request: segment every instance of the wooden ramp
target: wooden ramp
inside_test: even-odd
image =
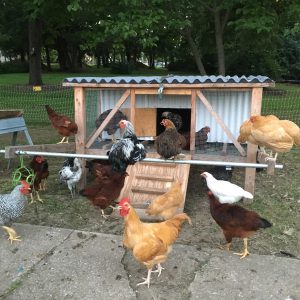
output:
[[[182,207],[178,209],[178,213],[183,212],[190,169],[190,164],[160,163],[140,162],[126,168],[129,175],[126,179],[125,183],[118,200],[119,201],[124,197],[129,196],[131,203],[138,213],[142,220],[162,220],[158,217],[145,215],[145,210],[147,207],[146,201],[151,201],[160,195],[168,191],[173,182],[177,181],[181,182],[182,191],[184,196],[184,202]],[[148,153],[146,158],[159,158],[159,155],[155,153]],[[191,155],[186,155],[185,159],[191,159]]]

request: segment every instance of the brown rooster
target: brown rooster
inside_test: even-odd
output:
[[[186,140],[184,136],[177,132],[177,131],[172,121],[168,119],[163,119],[160,124],[164,126],[165,128],[164,132],[163,132],[158,136],[157,136],[155,141],[156,149],[159,155],[165,159],[170,159],[168,158],[174,157],[174,158],[179,154],[180,154],[186,143]]]
[[[210,202],[210,211],[213,218],[216,222],[222,229],[227,243],[224,248],[229,251],[233,238],[243,238],[244,242],[244,251],[240,253],[233,253],[240,256],[243,258],[250,254],[248,251],[248,238],[261,228],[267,228],[273,226],[270,222],[265,219],[260,217],[256,212],[250,211],[240,206],[232,204],[221,204],[215,197],[211,191],[209,191],[208,195]]]
[[[114,201],[118,198],[124,185],[125,179],[128,175],[128,172],[118,173],[117,172],[109,177],[102,178],[102,182],[88,186],[84,189],[79,192],[79,194],[86,197],[91,201],[93,205],[100,208],[101,210],[102,217],[106,218],[107,217],[104,212],[105,208],[112,207]]]
[[[35,175],[35,180],[40,181],[39,183],[40,185],[39,189],[45,190],[46,186],[46,181],[49,175],[48,164],[47,160],[42,156],[38,155],[35,155],[30,163],[30,166],[33,171],[34,171]]]
[[[68,143],[69,136],[76,134],[78,130],[78,127],[76,123],[72,121],[69,117],[62,115],[57,114],[49,105],[45,105],[45,107],[47,111],[48,117],[51,122],[53,127],[56,129],[59,134],[63,136],[62,140],[57,144],[64,143]]]
[[[115,173],[112,168],[112,164],[107,160],[94,159],[86,162],[86,167],[89,171],[92,176],[98,181],[101,182],[103,178],[108,178],[114,174]]]

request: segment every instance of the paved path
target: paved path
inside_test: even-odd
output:
[[[77,299],[83,300],[136,299],[146,300],[151,299],[200,299],[204,300],[215,299],[230,300],[241,299],[262,300],[275,299],[284,300],[289,299],[300,300],[300,261],[296,259],[257,255],[253,254],[243,260],[229,252],[212,249],[202,249],[191,246],[175,244],[167,261],[164,265],[165,269],[158,279],[157,274],[152,274],[152,283],[149,289],[145,286],[135,286],[146,273],[146,269],[135,261],[130,252],[123,249],[121,236],[78,231],[66,229],[20,224],[14,224],[14,227],[22,238],[22,242],[11,244],[5,240],[6,236],[1,229],[0,236],[0,299],[20,300]]]

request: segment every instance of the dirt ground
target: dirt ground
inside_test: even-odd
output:
[[[300,149],[294,149],[289,153],[280,155],[277,162],[284,165],[283,170],[276,170],[274,175],[267,175],[265,171],[257,173],[255,194],[253,203],[248,205],[240,204],[251,210],[255,210],[274,225],[270,228],[261,231],[250,239],[249,250],[253,253],[300,257],[300,178],[299,174],[300,166]],[[60,158],[47,157],[49,164],[50,175],[48,182],[48,190],[40,193],[45,203],[27,205],[25,213],[17,222],[78,229],[113,234],[122,234],[123,222],[122,218],[110,217],[106,220],[101,217],[99,211],[90,205],[89,201],[83,197],[77,195],[73,200],[66,186],[59,183],[58,178],[58,172],[64,159]],[[184,224],[178,243],[192,245],[198,248],[215,248],[225,242],[222,233],[210,215],[208,201],[206,194],[207,190],[205,181],[199,176],[202,169],[210,171],[209,166],[192,166],[190,174],[184,211],[192,218],[193,225]],[[14,158],[14,168],[6,171],[6,162],[2,153],[0,159],[0,194],[7,193],[12,189],[12,170],[16,168],[19,160]],[[49,138],[49,128],[38,129],[32,128],[30,131],[35,143],[52,143],[59,140],[56,136]],[[232,182],[244,186],[244,168],[235,168],[233,171]],[[243,246],[242,241],[236,240],[233,244],[233,250],[240,250]],[[6,137],[1,140],[1,145],[8,145],[10,137]],[[31,159],[28,157],[24,159],[25,164]],[[105,212],[110,213],[109,209]]]

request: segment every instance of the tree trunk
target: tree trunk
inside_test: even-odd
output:
[[[37,19],[33,20],[31,20],[30,19],[28,28],[29,46],[29,85],[43,85],[42,80],[41,55],[41,50],[42,38],[41,40],[42,32],[42,27],[41,20]]]
[[[50,54],[49,47],[47,46],[45,46],[46,60],[47,70],[50,71],[51,71],[51,63]]]
[[[226,72],[225,67],[225,57],[224,52],[223,35],[223,31],[221,23],[220,11],[217,8],[215,11],[214,9],[214,14],[215,32],[215,36],[217,52],[218,65],[218,69],[219,75],[221,75],[225,76]]]
[[[70,60],[68,53],[68,49],[66,40],[61,36],[58,36],[56,40],[56,47],[58,54],[58,59],[61,71],[69,71],[71,67]]]
[[[185,30],[185,34],[192,51],[197,67],[201,75],[205,75],[207,74],[202,61],[201,56],[201,52],[198,48],[193,39],[191,34],[191,30],[190,28],[186,28]]]

